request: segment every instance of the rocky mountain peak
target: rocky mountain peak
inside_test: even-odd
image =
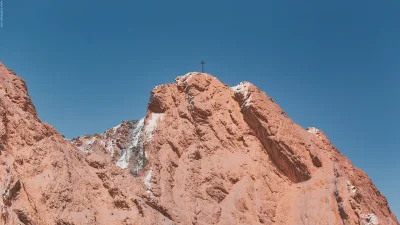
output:
[[[53,134],[57,133],[55,129],[46,123],[41,123],[34,106],[29,95],[25,81],[16,75],[11,69],[7,69],[3,64],[0,64],[0,141],[0,150],[13,149],[17,149],[32,145],[38,141]]]
[[[24,81],[0,64],[0,119],[0,145],[2,149],[0,175],[1,207],[0,224],[222,224],[398,224],[396,217],[390,210],[385,197],[379,192],[365,173],[357,168],[331,144],[323,132],[315,128],[304,129],[293,122],[279,106],[265,93],[249,82],[243,82],[234,87],[227,86],[209,74],[194,72],[176,78],[174,83],[157,86],[152,91],[146,114],[139,120],[126,121],[99,134],[86,135],[69,140],[63,139],[54,129],[40,121],[31,102]]]

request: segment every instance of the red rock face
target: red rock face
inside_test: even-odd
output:
[[[176,79],[175,83],[156,87],[152,91],[147,113],[144,119],[136,121],[127,121],[98,135],[88,135],[65,141],[51,126],[40,122],[28,95],[23,81],[1,65],[0,70],[0,146],[1,150],[0,189],[2,194],[0,224],[288,224],[399,224],[389,208],[386,200],[375,187],[366,174],[357,168],[332,145],[322,131],[312,128],[305,130],[292,122],[276,103],[252,84],[244,82],[235,87],[228,87],[211,75],[200,73],[190,73]]]

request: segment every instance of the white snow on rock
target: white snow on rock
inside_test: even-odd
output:
[[[110,154],[113,161],[116,152],[118,157],[114,164],[121,168],[126,169],[130,166],[132,166],[132,172],[138,173],[146,164],[142,138],[144,130],[144,117],[140,121],[125,121],[121,124],[110,129],[99,135],[97,134],[92,136],[86,135],[76,138],[71,139],[70,142],[79,150],[86,153],[93,151],[95,145],[102,147]]]
[[[88,145],[93,145],[94,141],[95,143],[96,137],[92,137],[92,138],[88,143]]]
[[[181,86],[179,85],[184,85],[184,89],[187,94],[187,89],[189,86],[189,81],[195,76],[205,76],[207,79],[209,74],[197,72],[190,72],[182,76],[179,76],[175,79],[176,85]]]
[[[123,151],[121,152],[123,152],[120,158],[117,162],[116,165],[123,169],[124,169],[128,168],[129,162],[128,163],[129,159],[129,155],[127,150]]]
[[[137,133],[136,134],[133,140],[133,144],[131,145],[136,146],[137,146],[137,145],[139,141],[140,136],[142,133],[142,129],[144,125],[144,118],[143,118],[141,119],[140,119],[137,126],[134,130],[133,133]]]
[[[308,128],[307,129],[308,133],[310,133],[316,135],[317,135],[317,134],[320,130],[314,127],[310,127]]]
[[[7,213],[7,210],[5,204],[4,206],[3,201],[0,205],[1,209],[1,213],[4,217]]]
[[[112,128],[113,132],[114,135],[121,126],[121,124],[118,125]]]
[[[145,128],[145,134],[147,139],[146,139],[149,143],[152,139],[153,133],[157,125],[158,118],[159,119],[163,119],[164,117],[164,113],[152,113],[149,121],[148,122],[147,126]]]
[[[146,191],[149,195],[151,192],[151,181],[152,173],[152,169],[150,169],[148,173],[144,179],[144,183],[146,188]]]
[[[186,83],[190,81],[190,80],[193,76],[198,75],[198,76],[203,75],[207,78],[208,78],[208,74],[204,73],[196,72],[190,72],[182,76],[178,76],[176,79],[176,80],[178,83],[178,85],[181,81],[182,82]]]
[[[96,141],[96,137],[92,137],[91,139],[87,139],[87,136],[86,136],[82,138],[83,140],[82,139],[82,144],[78,147],[77,148],[81,151],[86,152],[90,152],[92,151],[92,147],[95,141]],[[77,141],[75,140],[71,140],[71,142],[75,143]]]
[[[248,96],[248,88],[250,84],[251,83],[245,82],[241,82],[236,86],[230,88],[236,93],[239,93],[243,95],[244,98],[247,98]]]
[[[180,76],[176,79],[179,79],[183,81],[184,82],[186,81],[187,82],[191,79],[194,74],[196,74],[196,72],[190,72],[182,76]]]
[[[231,87],[231,90],[234,91],[235,94],[239,94],[242,95],[244,101],[241,106],[242,107],[247,107],[251,105],[251,94],[249,94],[249,87],[250,83],[246,82],[242,82],[237,85],[238,86]]]
[[[378,219],[376,215],[372,213],[370,213],[366,215],[362,215],[365,219],[367,223],[364,225],[378,225],[379,223]]]
[[[130,157],[131,159],[132,152],[137,145],[139,141],[140,137],[142,133],[142,129],[144,125],[144,118],[140,119],[142,120],[139,120],[136,126],[133,130],[132,133],[133,137],[131,145],[127,148],[122,150],[122,154],[120,158],[117,162],[116,165],[124,169],[128,168]]]
[[[353,185],[352,185],[350,181],[347,180],[347,187],[351,197],[354,197],[356,194],[357,188]]]
[[[112,158],[114,154],[114,149],[112,141],[111,140],[107,142],[107,146],[106,149],[111,155]]]
[[[246,100],[244,103],[244,106],[250,106],[251,104],[251,94]]]
[[[189,80],[191,79],[194,74],[197,74],[194,72],[190,72],[182,76],[177,77],[175,80],[177,85],[182,85],[182,83],[183,83],[185,87],[185,92],[187,89]]]

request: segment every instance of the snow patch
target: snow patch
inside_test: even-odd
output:
[[[91,145],[89,146],[93,145],[94,141],[95,143],[96,137],[92,137],[92,138],[88,143],[88,145]]]
[[[112,158],[114,154],[114,149],[113,144],[111,140],[110,139],[107,143],[107,148],[106,149],[111,155]]]
[[[81,151],[86,152],[90,152],[92,149],[92,147],[95,141],[96,141],[96,137],[92,137],[89,141],[87,138],[89,136],[86,136],[81,139],[84,139],[80,141],[82,141],[82,145],[78,147],[77,148]]]
[[[242,82],[237,85],[238,86],[231,87],[231,90],[233,90],[235,94],[239,94],[243,96],[243,98],[244,102],[242,103],[241,107],[247,107],[251,105],[251,94],[249,94],[249,87],[250,83],[246,82]]]
[[[179,76],[178,79],[180,79],[185,82],[185,81],[188,82],[192,77],[195,73],[196,72],[190,72],[182,76]]]
[[[7,210],[5,205],[2,203],[0,204],[1,210],[2,217],[3,215],[4,217],[7,213]]]
[[[182,76],[179,76],[175,79],[182,82],[186,82],[186,83],[190,81],[191,78],[195,75],[203,75],[207,78],[208,78],[208,74],[197,72],[190,72]]]
[[[112,128],[113,132],[114,135],[121,126],[121,124],[118,125]]]
[[[356,194],[357,188],[351,184],[351,182],[347,180],[347,187],[351,197],[354,197]]]
[[[378,218],[375,214],[371,213],[370,213],[366,215],[362,215],[365,219],[367,223],[364,225],[378,225],[379,223]]]
[[[249,84],[248,82],[241,82],[236,86],[230,88],[236,93],[239,93],[243,95],[244,98],[247,98],[248,94],[248,90]]]
[[[127,150],[123,150],[122,152],[123,152],[120,158],[117,162],[116,165],[121,168],[124,169],[128,168],[129,162],[128,164],[129,159],[129,155],[127,154]]]
[[[100,141],[100,145],[105,148],[106,146],[106,144],[104,140],[102,138]]]
[[[147,125],[145,129],[145,134],[148,142],[150,142],[152,140],[153,132],[155,129],[156,128],[158,119],[163,119],[165,114],[163,113],[152,113]]]
[[[152,173],[152,169],[150,169],[148,173],[144,179],[144,183],[146,188],[146,193],[151,194],[151,181]]]
[[[140,136],[142,132],[143,131],[141,131],[144,125],[144,118],[140,119],[137,126],[134,130],[133,133],[137,133],[136,134],[133,140],[133,144],[131,145],[136,146],[137,146],[137,145],[139,141]]]
[[[316,135],[317,135],[317,134],[320,130],[314,127],[310,127],[308,128],[307,129],[308,133],[310,133]]]
[[[140,119],[142,120],[139,120],[135,128],[133,130],[131,134],[135,136],[133,137],[131,145],[127,148],[122,150],[122,154],[120,158],[117,162],[116,165],[124,169],[128,168],[130,157],[131,159],[132,152],[137,145],[138,145],[140,137],[142,133],[142,129],[144,125],[144,118]]]
[[[249,99],[248,97],[244,103],[244,106],[250,106],[251,104],[251,96],[249,96]]]

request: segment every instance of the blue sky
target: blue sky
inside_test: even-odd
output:
[[[250,81],[271,96],[295,122],[304,127],[313,126],[323,130],[334,144],[358,167],[367,172],[380,191],[386,196],[393,211],[400,217],[400,164],[399,123],[400,23],[400,0],[376,1],[280,1],[190,1],[186,0],[174,1],[106,1],[102,0],[58,1],[49,0],[33,1],[22,1],[3,0],[3,26],[0,30],[0,60],[27,81],[30,93],[41,119],[51,124],[67,137],[73,137],[87,133],[99,133],[125,120],[138,119],[144,116],[151,89],[156,85],[173,82],[176,76],[201,69],[200,60],[206,60],[205,70],[227,84],[232,86],[244,80]]]

